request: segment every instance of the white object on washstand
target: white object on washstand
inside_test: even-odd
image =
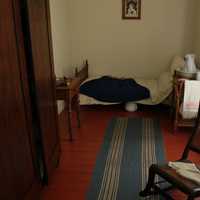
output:
[[[197,70],[195,62],[195,55],[193,54],[187,54],[185,57],[186,67],[186,69],[185,67],[186,72],[192,73],[196,73]]]
[[[138,106],[137,105],[136,103],[132,102],[129,102],[125,103],[125,110],[129,112],[133,112],[137,111]]]

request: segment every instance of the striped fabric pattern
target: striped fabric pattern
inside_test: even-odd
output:
[[[89,200],[135,200],[140,199],[139,192],[145,187],[148,176],[148,168],[153,163],[163,162],[164,160],[163,141],[158,120],[137,118],[115,118],[110,123],[107,130],[101,150],[97,159],[90,189],[87,198]],[[154,200],[159,199],[158,195],[150,198]]]
[[[144,119],[143,122],[143,131],[142,138],[141,159],[141,168],[142,172],[141,177],[141,189],[142,191],[145,187],[148,179],[149,171],[149,166],[154,163],[157,163],[156,151],[155,140],[155,134],[152,119]],[[151,196],[151,198],[147,198],[153,200],[158,200],[160,199],[159,196]],[[157,179],[154,181],[158,181],[158,177],[154,178]]]
[[[126,129],[128,120],[126,119],[127,120],[118,119],[115,127],[112,139],[111,144],[106,162],[103,178],[98,199],[98,200],[111,199],[116,199],[118,187],[120,172],[121,165],[123,153],[125,137],[125,133],[124,132]]]

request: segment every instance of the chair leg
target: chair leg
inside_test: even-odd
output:
[[[79,95],[77,95],[76,98],[76,116],[78,124],[78,128],[82,127],[81,126],[80,117],[80,104]]]
[[[144,190],[139,193],[139,194],[141,197],[145,197],[153,194],[153,191],[152,191],[154,184],[155,177],[156,173],[155,174],[155,169],[154,165],[151,165],[150,169],[149,170],[149,175],[147,184]]]

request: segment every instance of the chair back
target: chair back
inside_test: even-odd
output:
[[[190,151],[194,151],[195,152],[200,153],[200,105],[199,108],[198,113],[195,124],[195,129],[194,127],[193,132],[186,146],[182,156],[182,159],[187,159]]]

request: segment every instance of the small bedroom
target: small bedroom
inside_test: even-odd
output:
[[[5,200],[119,200],[152,200],[157,199],[191,200],[200,199],[200,11],[200,0],[109,0],[1,0],[0,5],[1,21],[0,41],[1,51],[0,55],[1,89],[1,115],[0,170],[1,182],[0,199]]]

